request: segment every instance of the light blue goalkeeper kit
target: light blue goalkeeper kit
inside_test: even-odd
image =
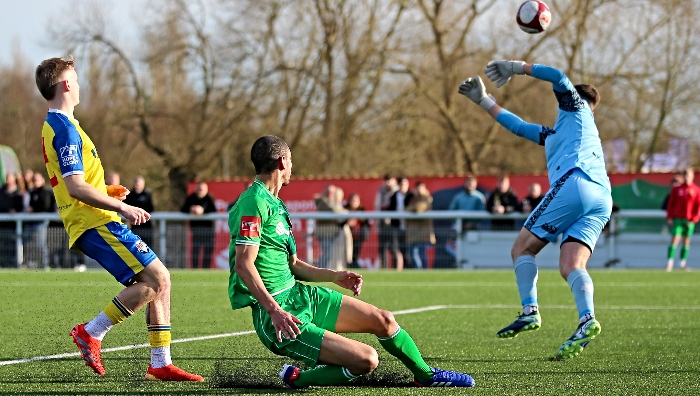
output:
[[[592,251],[604,226],[609,220],[612,208],[611,187],[606,171],[601,142],[593,114],[586,101],[581,98],[573,85],[564,73],[554,68],[537,64],[532,67],[532,77],[551,82],[559,105],[558,118],[554,128],[525,122],[517,116],[503,109],[496,119],[503,126],[516,135],[528,139],[545,147],[550,187],[544,198],[527,219],[524,227],[543,241],[553,242],[562,234],[562,242],[577,242],[586,246]],[[534,256],[520,256],[515,261],[516,280],[523,306],[537,307],[537,268]],[[581,319],[593,316],[593,283],[586,270],[574,270],[567,279],[574,296]]]

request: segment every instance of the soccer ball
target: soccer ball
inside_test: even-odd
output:
[[[551,21],[551,13],[549,7],[541,1],[537,0],[528,0],[521,4],[517,13],[516,20],[520,29],[529,34],[536,34],[545,31],[548,27]]]

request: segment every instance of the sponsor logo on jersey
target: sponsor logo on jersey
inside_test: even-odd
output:
[[[79,163],[78,152],[78,145],[67,145],[59,149],[59,154],[62,166],[74,165]]]
[[[136,248],[138,251],[139,252],[145,254],[149,252],[149,248],[146,243],[141,240],[140,240],[136,242]]]
[[[282,235],[289,235],[290,233],[290,232],[281,221],[276,226],[276,233],[281,236]]]
[[[239,234],[241,236],[257,238],[260,237],[261,219],[260,217],[250,216],[242,216],[241,221]]]

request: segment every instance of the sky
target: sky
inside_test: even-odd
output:
[[[135,38],[138,26],[134,19],[138,17],[139,7],[148,3],[148,0],[2,0],[1,4],[3,9],[3,26],[0,30],[0,64],[11,65],[18,47],[23,56],[33,64],[37,64],[47,58],[66,55],[63,48],[51,45],[47,31],[47,25],[52,18],[75,18],[75,9],[79,7],[96,6],[105,11],[120,28],[120,35],[122,39]]]

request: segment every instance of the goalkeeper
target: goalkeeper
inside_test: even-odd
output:
[[[336,333],[370,333],[377,336],[380,344],[390,353],[402,361],[413,372],[416,386],[474,387],[474,380],[469,375],[429,367],[423,359],[416,345],[406,331],[399,326],[390,312],[324,287],[307,285],[298,281],[332,282],[359,295],[362,288],[362,277],[357,273],[316,268],[298,259],[289,215],[286,206],[278,196],[279,190],[290,182],[292,166],[291,150],[283,140],[274,136],[263,136],[252,145],[251,156],[256,172],[256,180],[239,198],[229,213],[229,227],[231,231],[229,295],[233,310],[251,306],[254,327],[262,343],[272,352],[302,361],[313,369],[303,370],[285,363],[280,375],[286,387],[294,389],[315,385],[335,385],[347,383],[359,376],[373,371],[379,363],[377,352],[370,346],[342,336]]]
[[[512,338],[525,331],[538,330],[541,325],[536,284],[539,272],[534,258],[548,242],[555,242],[561,234],[559,267],[561,276],[568,282],[578,310],[579,322],[576,331],[558,350],[556,356],[563,359],[577,356],[595,336],[601,332],[601,326],[595,317],[593,299],[593,282],[585,268],[601,232],[610,217],[612,207],[611,188],[606,172],[601,143],[594,119],[594,111],[600,100],[599,92],[591,85],[573,85],[564,73],[552,67],[518,61],[491,61],[484,71],[498,89],[510,80],[513,75],[527,75],[551,83],[559,106],[558,117],[554,128],[528,123],[498,105],[486,91],[480,77],[467,78],[459,88],[459,92],[480,106],[509,131],[545,147],[550,189],[539,205],[533,210],[515,241],[511,251],[518,290],[524,311],[513,323],[497,332],[499,338]]]

